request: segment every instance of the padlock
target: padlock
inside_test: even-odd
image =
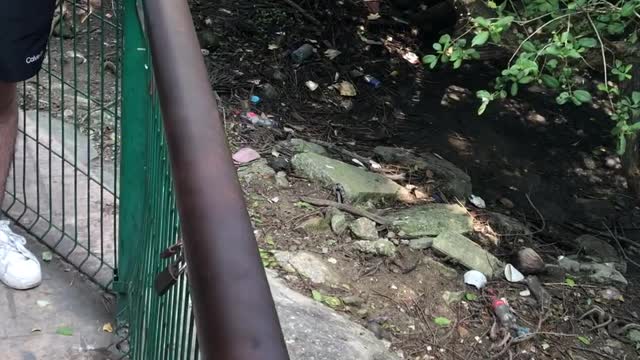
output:
[[[171,287],[175,285],[180,276],[185,272],[186,265],[181,258],[176,261],[169,264],[166,269],[157,275],[154,282],[154,288],[158,296],[162,296],[171,289]]]
[[[171,257],[181,252],[182,250],[182,245],[183,245],[181,241],[178,242],[170,246],[164,250],[160,253],[160,257],[164,259],[167,258]]]

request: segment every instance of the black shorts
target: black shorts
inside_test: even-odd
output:
[[[7,82],[18,82],[29,79],[37,74],[41,67],[44,59],[56,0],[0,0],[0,81]]]

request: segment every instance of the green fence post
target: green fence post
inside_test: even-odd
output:
[[[142,26],[137,11],[137,0],[124,0],[123,46],[121,148],[120,197],[119,220],[119,263],[114,289],[120,296],[120,308],[122,308],[122,296],[127,294],[131,277],[132,266],[136,256],[136,244],[144,238],[145,198],[145,189],[147,182],[147,149],[148,113],[150,97],[150,69],[148,49]]]

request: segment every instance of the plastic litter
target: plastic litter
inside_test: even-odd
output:
[[[357,92],[354,86],[354,85],[347,81],[341,81],[337,86],[339,92],[341,96],[349,97],[353,97],[357,95]]]
[[[250,101],[254,104],[258,104],[261,100],[260,96],[254,95],[250,97]]]
[[[305,82],[305,86],[312,92],[318,89],[319,85],[319,84],[313,81],[310,80]]]
[[[471,285],[477,288],[478,289],[482,289],[487,283],[487,279],[485,275],[479,271],[475,270],[470,270],[464,274],[464,280],[465,284]]]
[[[334,49],[329,49],[324,52],[325,57],[331,60],[335,59],[335,58],[341,54],[342,53],[338,50]]]
[[[381,81],[370,75],[364,75],[363,79],[375,88],[379,88],[381,85]]]
[[[480,197],[475,195],[471,195],[469,198],[469,201],[476,207],[480,209],[485,209],[486,207],[486,202]]]
[[[242,118],[252,123],[253,125],[260,126],[272,127],[276,125],[276,122],[265,115],[264,114],[260,115],[257,114],[253,112],[246,112],[246,113],[242,115]]]
[[[506,300],[507,299],[499,299],[493,296],[491,305],[494,313],[498,319],[499,323],[505,328],[514,330],[518,329],[517,320]]]
[[[524,275],[512,265],[508,263],[505,267],[504,272],[505,278],[510,282],[520,282],[524,280]]]
[[[412,52],[408,52],[403,55],[403,58],[409,62],[410,63],[415,65],[420,63],[420,59],[419,59],[418,55]]]
[[[314,48],[311,44],[304,44],[290,54],[293,61],[297,63],[301,63],[306,60],[310,58],[313,54],[315,49]]]
[[[261,157],[259,153],[253,149],[251,148],[246,147],[240,149],[235,153],[231,156],[236,164],[245,164],[251,162],[260,158]]]

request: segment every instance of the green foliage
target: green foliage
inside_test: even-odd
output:
[[[625,94],[620,91],[621,86],[632,79],[632,65],[627,62],[639,52],[638,33],[640,29],[640,0],[532,0],[521,2],[507,0],[499,3],[489,0],[485,4],[497,14],[494,18],[476,17],[470,20],[459,36],[444,35],[433,45],[434,53],[424,56],[423,63],[432,69],[439,65],[450,65],[457,70],[465,61],[479,58],[478,49],[489,44],[498,45],[513,52],[510,60],[495,81],[493,89],[479,90],[476,95],[481,102],[477,113],[482,114],[492,101],[517,95],[523,86],[538,84],[556,92],[556,102],[560,105],[568,104],[576,106],[592,103],[594,98],[605,102],[610,111],[614,126],[612,133],[616,139],[619,154],[624,151],[627,137],[640,129],[640,125],[634,122],[640,115],[640,93]],[[584,80],[594,73],[600,77],[596,93]]]

